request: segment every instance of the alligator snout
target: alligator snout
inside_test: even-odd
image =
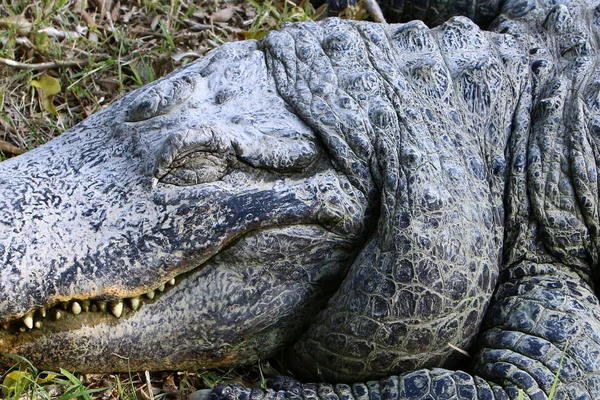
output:
[[[0,164],[0,354],[23,354],[42,368],[64,367],[84,371],[193,368],[235,364],[266,357],[297,338],[336,287],[366,236],[372,213],[364,195],[334,170],[312,131],[278,95],[262,54],[251,41],[223,47],[204,59],[131,94],[42,147]]]

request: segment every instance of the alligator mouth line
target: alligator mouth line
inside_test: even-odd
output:
[[[90,299],[75,299],[59,302],[54,304],[49,307],[42,307],[33,310],[21,317],[7,322],[0,323],[0,331],[4,330],[10,333],[22,333],[36,329],[41,329],[45,321],[58,321],[68,314],[76,316],[84,312],[111,314],[118,319],[123,315],[125,308],[125,304],[134,312],[138,310],[145,302],[153,302],[157,300],[163,292],[176,285],[177,281],[183,280],[188,273],[185,273],[180,276],[171,279],[140,296],[110,300],[106,300],[101,297]]]

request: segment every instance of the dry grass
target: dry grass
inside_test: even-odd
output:
[[[240,383],[249,387],[264,387],[264,376],[277,374],[267,363],[249,367],[228,370],[167,372],[137,372],[117,374],[74,374],[62,369],[58,372],[39,371],[25,359],[17,358],[14,367],[0,375],[0,398],[5,399],[20,399],[24,400],[53,399],[126,400],[130,399],[149,400],[171,399],[184,400],[189,399],[199,390],[212,388],[220,383]]]
[[[0,133],[0,157],[7,157],[42,144],[113,101],[123,94],[156,79],[204,54],[211,49],[227,41],[261,37],[266,31],[276,28],[285,21],[301,21],[318,15],[307,0],[297,4],[287,0],[202,0],[37,0],[0,0]],[[55,77],[60,85],[58,93],[45,99],[43,91],[31,83],[45,76]]]

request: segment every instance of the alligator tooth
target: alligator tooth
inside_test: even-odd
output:
[[[74,301],[71,306],[71,310],[74,315],[77,315],[81,313],[82,309],[80,304],[76,301]]]
[[[130,308],[134,311],[135,311],[139,308],[140,304],[140,298],[138,297],[134,297],[136,298],[130,298],[128,301]]]
[[[90,311],[93,312],[97,312],[98,310],[98,308],[96,304],[91,304],[90,307]]]
[[[61,311],[59,310],[57,310],[55,314],[55,318],[56,320],[60,320],[62,317],[63,316]]]
[[[40,329],[42,326],[42,322],[40,321],[35,321],[34,326],[35,328]]]
[[[157,289],[158,291],[163,292],[165,289],[165,285],[163,284],[157,287]]]
[[[155,291],[153,290],[150,291],[145,294],[146,297],[150,299],[154,299],[155,295]]]
[[[19,328],[20,332],[26,332],[26,328],[25,327],[21,327]]]
[[[99,301],[96,303],[98,308],[101,312],[106,312],[107,308],[107,306],[106,302],[103,302]]]
[[[68,310],[69,306],[68,302],[64,302],[60,304],[65,311]]]
[[[41,317],[44,318],[46,317],[47,313],[45,308],[40,308],[39,311]]]
[[[9,323],[7,322],[0,324],[0,326],[4,329],[8,329],[9,327]]]
[[[82,311],[87,312],[90,310],[90,304],[91,304],[90,300],[83,300],[82,302],[81,300],[81,305]]]
[[[167,283],[172,286],[176,285],[175,284],[175,278],[171,278],[173,279],[170,279]]]
[[[33,327],[33,317],[32,313],[27,315],[23,317],[23,322],[27,328],[32,329]]]
[[[119,301],[110,304],[110,308],[111,312],[116,318],[120,318],[122,314],[123,310],[123,301]]]

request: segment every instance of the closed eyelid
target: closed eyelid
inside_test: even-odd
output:
[[[164,174],[168,171],[175,160],[197,152],[216,153],[220,153],[224,155],[227,153],[233,153],[233,149],[230,142],[224,138],[222,134],[209,127],[201,127],[197,128],[192,128],[179,132],[172,133],[164,143],[156,159],[156,165],[154,169],[154,176],[157,177]]]

